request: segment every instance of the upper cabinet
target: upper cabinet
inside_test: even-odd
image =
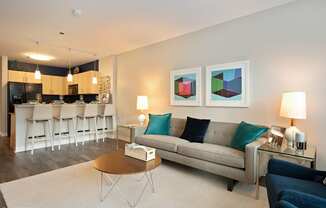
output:
[[[66,77],[58,76],[42,75],[42,88],[43,92],[41,93],[48,95],[66,95],[67,93],[67,84]]]
[[[41,74],[41,80],[36,80],[34,77],[34,73],[30,72],[26,72],[18,71],[8,70],[8,80],[12,82],[33,83],[42,84],[43,94],[48,95],[68,95],[68,85],[73,84],[78,84],[78,94],[98,94],[98,84],[93,82],[93,78],[99,79],[99,75],[98,71],[89,71],[81,73],[75,74],[73,76],[73,82],[67,82],[66,76],[57,76],[47,75]]]
[[[13,82],[30,83],[40,84],[41,82],[41,80],[39,80],[35,79],[34,74],[35,73],[30,72],[16,71],[12,70],[8,70],[8,81]]]
[[[85,72],[76,74],[73,75],[73,83],[71,84],[78,84],[78,94],[98,94],[98,87],[97,83],[93,83],[93,77],[96,77],[97,81],[98,79],[98,72],[96,71],[89,71]]]

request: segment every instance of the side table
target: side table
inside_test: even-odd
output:
[[[276,156],[287,158],[295,159],[299,164],[303,164],[309,161],[311,168],[315,168],[316,158],[316,148],[312,146],[308,146],[306,150],[302,151],[301,150],[295,151],[297,150],[287,148],[286,145],[278,146],[275,147],[269,144],[270,143],[266,143],[264,144],[258,148],[257,153],[257,163],[256,194],[256,199],[259,199],[259,184],[260,174],[259,172],[261,164],[260,165],[261,160],[261,156],[264,154],[268,156],[269,158],[270,159]]]
[[[118,139],[120,139],[131,143],[134,142],[134,138],[136,133],[136,130],[141,130],[145,131],[146,127],[145,125],[135,124],[119,124],[117,127],[117,135]]]

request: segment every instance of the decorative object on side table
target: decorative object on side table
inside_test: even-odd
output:
[[[206,105],[209,106],[234,107],[249,107],[249,61],[240,61],[242,62],[237,62],[218,65],[206,66]]]
[[[301,151],[306,150],[307,148],[307,143],[305,138],[305,134],[302,132],[297,132],[295,138],[295,144],[296,150]]]
[[[201,106],[202,102],[201,101],[201,75],[202,71],[201,67],[195,67],[195,68],[176,70],[170,72],[170,105],[191,106]]]
[[[272,126],[270,132],[270,136],[268,137],[272,140],[269,143],[273,146],[282,146],[283,141],[286,128],[279,126]]]
[[[143,111],[148,109],[148,100],[147,96],[137,96],[137,110],[140,110],[141,112],[141,113],[138,117],[138,121],[139,121],[141,126],[145,125],[144,124],[144,120],[145,122],[146,117],[143,113]]]
[[[280,111],[280,115],[281,117],[290,118],[291,120],[291,126],[285,130],[285,137],[287,141],[288,147],[294,149],[294,144],[297,131],[298,132],[300,132],[298,128],[294,126],[294,119],[306,119],[306,97],[305,92],[286,92],[288,93],[283,93],[281,107]]]

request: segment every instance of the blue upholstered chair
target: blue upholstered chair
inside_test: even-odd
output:
[[[284,161],[273,159],[269,161],[268,168],[268,173],[266,177],[266,184],[269,202],[271,208],[326,208],[326,186],[322,182],[326,175],[326,171],[320,171],[308,168]]]

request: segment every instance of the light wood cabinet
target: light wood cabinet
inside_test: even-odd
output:
[[[33,83],[38,84],[42,83],[42,93],[46,95],[68,95],[68,85],[73,84],[78,84],[78,94],[98,94],[99,90],[98,89],[98,84],[93,84],[93,77],[99,79],[99,75],[98,71],[89,71],[81,73],[75,74],[73,76],[73,82],[67,82],[66,77],[59,76],[45,75],[41,74],[41,80],[36,80],[34,77],[34,73],[30,72],[24,72],[20,71],[8,70],[8,81],[14,82],[29,83]]]
[[[58,76],[42,75],[42,84],[43,94],[50,95],[66,95],[67,93],[67,86],[66,77]]]
[[[85,72],[84,80],[85,86],[85,92],[88,94],[97,94],[98,92],[98,86],[97,82],[95,85],[93,82],[93,77],[96,77],[97,81],[98,79],[98,72],[96,71],[87,71],[89,72]]]
[[[97,84],[93,84],[93,77],[96,77],[98,80],[98,72],[96,71],[89,71],[85,72],[73,75],[73,82],[74,84],[78,84],[78,93],[81,94],[97,94],[98,92],[98,86]]]
[[[8,81],[13,82],[29,83],[33,83],[37,84],[41,83],[41,80],[39,80],[35,79],[34,74],[35,73],[30,72],[16,71],[12,70],[8,70]]]

